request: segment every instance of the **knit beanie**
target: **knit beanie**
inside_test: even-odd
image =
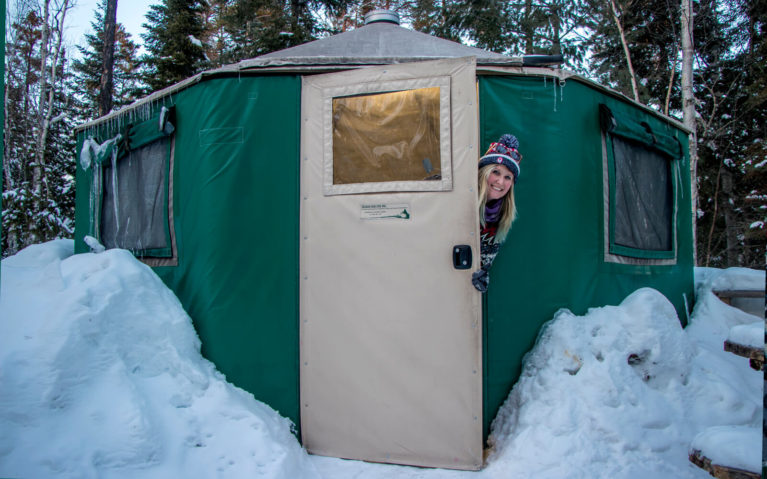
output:
[[[518,150],[519,142],[515,136],[510,134],[504,134],[498,141],[491,144],[485,155],[480,158],[479,163],[479,168],[492,164],[501,164],[507,167],[511,171],[514,176],[514,182],[515,184],[520,173],[520,164],[522,157]]]

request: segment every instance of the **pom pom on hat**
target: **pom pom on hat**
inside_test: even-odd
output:
[[[520,164],[522,157],[518,150],[519,146],[519,141],[514,135],[508,134],[504,134],[498,141],[491,144],[485,155],[480,158],[479,163],[479,168],[492,164],[501,164],[507,167],[513,173],[515,184],[520,173]]]
[[[506,147],[515,151],[518,150],[519,145],[519,141],[514,135],[508,134],[504,134],[500,139],[498,143],[505,145]]]

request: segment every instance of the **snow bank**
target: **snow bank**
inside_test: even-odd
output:
[[[72,255],[71,241],[58,241],[28,248],[3,262],[0,312],[0,476],[43,477],[223,477],[413,479],[534,477],[538,478],[709,478],[709,474],[687,461],[692,442],[752,466],[761,454],[745,443],[731,450],[699,433],[718,427],[762,429],[762,374],[749,368],[747,359],[723,351],[723,343],[733,327],[755,323],[755,317],[721,303],[710,290],[727,282],[734,289],[745,289],[761,272],[699,269],[696,305],[687,328],[682,329],[671,304],[658,291],[641,288],[618,305],[592,309],[582,317],[562,309],[542,330],[533,350],[526,357],[523,373],[492,425],[492,449],[485,468],[477,473],[376,464],[306,455],[289,431],[289,422],[248,394],[231,385],[199,353],[199,340],[176,298],[152,272],[125,251],[110,250],[100,254]]]
[[[122,250],[72,256],[72,241],[61,240],[28,248],[2,262],[2,332],[0,342],[0,476],[25,477],[259,477],[280,478],[317,477],[317,473],[290,431],[290,422],[247,393],[227,383],[210,362],[201,357],[199,340],[182,306],[151,269],[135,260],[131,254]]]
[[[620,306],[593,309],[583,318],[564,310],[559,312],[551,322],[545,325],[533,350],[526,358],[522,376],[495,420],[492,438],[495,448],[489,468],[510,470],[522,475],[527,471],[519,465],[534,460],[537,477],[592,478],[596,469],[601,477],[653,477],[664,476],[695,477],[687,462],[686,451],[690,436],[683,423],[687,401],[685,390],[689,384],[690,364],[694,351],[686,340],[673,306],[656,290],[642,289],[629,296]]]
[[[702,455],[710,459],[713,465],[722,465],[743,470],[757,472],[761,470],[761,459],[762,429],[754,427],[730,426],[719,426],[709,428],[696,436],[691,445],[691,450],[701,451]]]
[[[727,340],[737,344],[757,348],[764,348],[765,329],[765,325],[764,321],[758,321],[753,323],[735,326],[730,329]]]
[[[765,271],[756,270],[745,268],[735,267],[723,269],[700,267],[695,267],[695,274],[696,288],[706,290],[755,290],[764,289],[766,280]]]
[[[497,471],[524,476],[535,470],[534,477],[573,478],[610,477],[633,478],[658,477],[709,477],[688,461],[688,446],[696,434],[712,425],[761,425],[761,374],[748,368],[747,360],[724,352],[722,344],[727,331],[717,337],[718,350],[700,349],[697,338],[681,328],[673,307],[660,293],[651,289],[640,289],[617,306],[592,309],[582,318],[562,310],[544,327],[534,348],[526,358],[523,373],[495,420],[491,439],[495,446],[487,472]],[[714,320],[702,318],[698,309],[692,321],[716,326],[717,322],[732,323],[743,319],[735,309]],[[719,302],[718,312],[734,309]],[[715,307],[707,304],[707,312]]]
[[[688,335],[703,347],[711,351],[719,351],[722,347],[722,343],[728,336],[733,327],[756,323],[760,318],[730,306],[721,301],[712,291],[719,290],[759,289],[764,288],[765,278],[765,272],[743,268],[730,268],[722,270],[710,268],[695,268],[696,296],[696,304],[687,331]]]

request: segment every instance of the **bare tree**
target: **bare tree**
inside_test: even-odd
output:
[[[39,132],[36,140],[35,164],[33,170],[33,189],[38,199],[43,198],[42,185],[47,182],[44,171],[47,139],[53,111],[52,107],[55,93],[59,79],[57,74],[62,58],[62,42],[66,15],[71,6],[68,0],[64,0],[54,6],[54,13],[51,19],[50,14],[50,8],[51,0],[45,0],[43,6],[43,17],[41,47],[40,85],[40,96],[38,110],[38,116]],[[52,32],[56,43],[51,51],[50,41]],[[48,57],[52,52],[53,57],[49,64]]]
[[[683,108],[683,123],[691,132],[689,138],[690,166],[692,198],[693,254],[697,262],[697,240],[696,223],[698,207],[697,168],[698,157],[697,152],[697,129],[695,101],[693,89],[693,59],[694,55],[693,40],[693,19],[692,0],[681,0],[681,32],[682,54],[682,76],[681,80]]]
[[[618,30],[621,42],[626,59],[634,100],[638,102],[639,100],[638,88],[636,79],[636,75],[632,64],[630,52],[621,20],[619,9],[617,8],[615,0],[609,0],[609,5],[612,16]],[[628,8],[628,4],[626,7],[622,7],[621,10]]]

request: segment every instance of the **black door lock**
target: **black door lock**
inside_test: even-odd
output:
[[[472,262],[472,253],[470,245],[455,245],[453,248],[453,263],[455,269],[464,270],[471,268]]]

